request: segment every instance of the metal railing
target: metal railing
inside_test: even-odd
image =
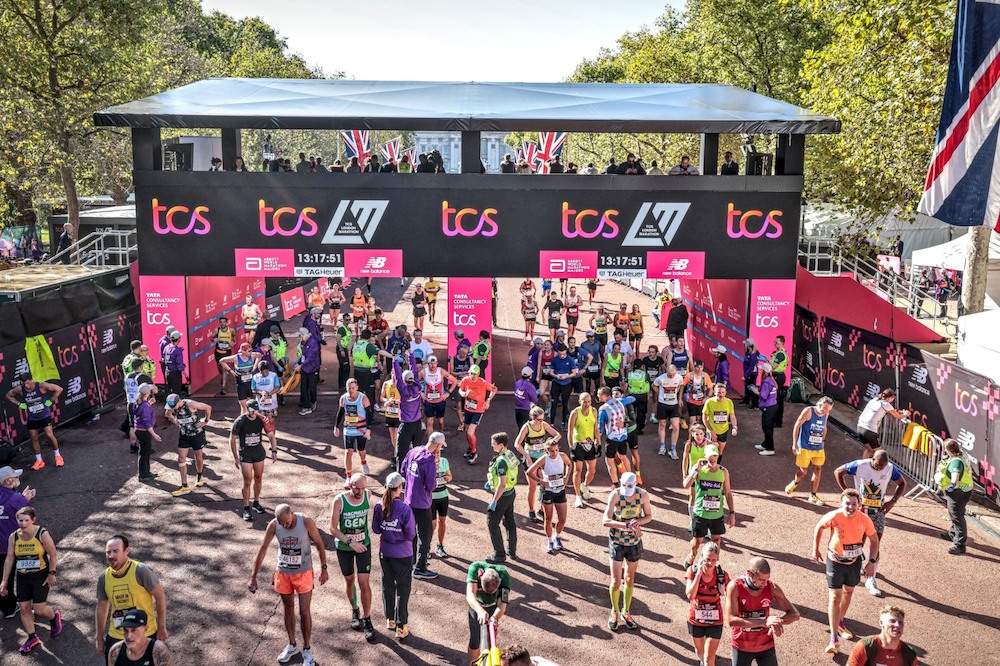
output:
[[[883,421],[879,440],[893,464],[914,482],[905,495],[908,499],[916,499],[926,493],[937,496],[941,490],[935,480],[935,475],[940,462],[946,457],[942,439],[936,435],[930,434],[930,451],[926,454],[903,445],[903,437],[907,424],[893,418],[888,418]]]
[[[55,264],[61,263],[102,268],[107,267],[125,267],[138,258],[136,230],[106,230],[91,233],[84,238],[75,242],[66,249],[51,256],[46,263]]]

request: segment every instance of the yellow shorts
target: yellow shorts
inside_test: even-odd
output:
[[[797,467],[805,469],[813,465],[818,466],[822,466],[825,462],[825,450],[812,450],[800,449],[798,454],[796,454],[796,459],[795,463]]]

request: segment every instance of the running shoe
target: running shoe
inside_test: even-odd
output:
[[[55,458],[55,466],[58,467],[63,467],[65,464],[63,457],[60,455],[56,455]]]
[[[303,660],[302,662],[303,666],[315,666],[315,660],[312,654],[311,648],[304,648],[302,651],[302,656]]]
[[[360,617],[359,609],[352,607],[350,626],[352,630],[358,631],[363,628],[363,624]]]
[[[375,407],[374,405],[374,410],[377,412],[381,413],[382,412],[382,408],[380,404],[376,403]]]
[[[186,485],[182,485],[176,490],[171,493],[173,497],[179,497],[190,493],[191,489]]]
[[[826,504],[816,493],[811,493],[808,500],[809,502],[819,506],[826,506]]]
[[[681,424],[682,429],[687,430],[689,429],[689,426],[687,421],[682,419]]]
[[[626,627],[631,630],[638,629],[638,625],[634,620],[630,613],[626,612],[622,616]]]
[[[555,544],[557,552],[558,551],[562,551],[564,547],[560,537],[557,536],[555,539]]]
[[[941,532],[943,533],[939,533],[940,538],[949,542],[953,541],[953,537],[951,533],[949,532]]]
[[[651,416],[648,421],[652,424],[657,424],[658,422],[657,418],[655,416]]]
[[[490,564],[501,564],[505,563],[507,559],[505,555],[498,556],[490,555],[485,558],[485,561]]]
[[[26,654],[30,653],[33,648],[41,644],[40,639],[36,636],[27,639],[22,645],[19,650],[22,654]]]
[[[253,515],[251,511],[250,507],[244,507],[242,514],[244,520],[249,522],[253,520]]]
[[[396,628],[396,623],[393,619],[388,619],[386,623],[387,629],[388,630],[393,632]]]
[[[408,625],[404,625],[396,628],[396,638],[401,641],[405,640],[410,634],[409,630]]]
[[[643,486],[644,484],[642,478],[641,472],[637,468],[635,471],[636,477],[636,481],[637,485]]]
[[[673,460],[679,460],[679,456],[678,455],[675,447],[671,447],[668,452],[668,456]]]
[[[415,569],[412,574],[414,578],[426,580],[432,580],[437,578],[438,574],[432,570],[426,569]]]
[[[477,462],[478,458],[478,454],[476,453],[474,451],[469,459],[469,465],[473,465]]]
[[[197,487],[201,487],[205,485],[207,483],[201,475],[199,475],[195,484]]]
[[[436,549],[435,554],[440,559],[446,559],[450,557],[448,553],[445,550],[442,544],[439,544]]]
[[[658,451],[658,455],[663,456],[666,454],[666,445],[662,443],[659,447]]]
[[[63,630],[63,625],[61,611],[55,609],[53,619],[50,624],[50,637],[54,638],[61,634]]]
[[[965,554],[966,550],[965,546],[955,545],[949,548],[947,552],[952,555],[960,555]]]
[[[457,432],[464,432],[465,430],[465,425],[463,424],[459,424],[457,428]]]
[[[775,455],[775,451],[773,450],[762,450],[757,453],[762,456],[773,456]]]
[[[784,490],[787,495],[792,495],[797,488],[797,484],[794,480],[786,486]],[[811,495],[810,500],[811,500]]]
[[[470,448],[467,448],[466,452],[462,456],[467,459],[471,458],[472,453]]]
[[[609,629],[613,632],[617,632],[619,627],[619,614],[612,612],[609,616],[607,624]]]
[[[825,650],[825,654],[833,655],[838,653],[839,649],[839,641],[834,640],[829,643]]]
[[[865,585],[870,595],[874,597],[882,597],[883,595],[882,591],[877,587],[877,583],[875,578],[869,578]]]
[[[364,636],[367,642],[374,642],[378,635],[376,630],[371,621],[369,617],[364,620]]]
[[[589,487],[585,484],[581,484],[582,492],[584,500],[589,500],[591,497],[591,492]]]
[[[541,523],[542,519],[541,512],[536,513],[535,511],[529,511],[529,520],[533,523]]]
[[[763,444],[758,444],[753,447],[759,451],[760,451],[764,450],[765,446],[764,448]]]
[[[578,495],[574,503],[574,507],[577,508],[581,508],[584,506],[583,502],[582,497]]]
[[[255,500],[252,505],[252,507],[251,507],[253,511],[259,514],[263,514],[264,512],[264,508],[260,505],[259,501]]]
[[[838,625],[838,636],[846,640],[850,640],[854,638],[854,634],[848,629],[842,620]]]
[[[294,643],[288,643],[285,647],[282,652],[278,655],[277,660],[280,663],[288,663],[294,655],[299,652],[299,647]]]
[[[554,542],[549,541],[546,548],[546,553],[550,555],[551,555],[555,554],[556,550]]]
[[[370,475],[370,468],[368,464],[363,462],[362,467],[362,473],[366,475]]]
[[[42,460],[36,460],[32,466],[31,469],[36,471],[42,469],[46,466],[44,461]]]

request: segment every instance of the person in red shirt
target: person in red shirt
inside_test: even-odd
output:
[[[788,601],[780,587],[770,580],[770,566],[764,557],[754,557],[750,561],[746,574],[731,581],[726,588],[725,618],[731,629],[732,666],[751,666],[755,661],[758,666],[777,666],[775,638],[782,636],[785,627],[801,618],[797,609]],[[770,615],[773,609],[782,610],[783,616]]]
[[[871,664],[890,666],[917,666],[917,655],[913,649],[901,640],[905,622],[905,613],[903,609],[892,605],[886,605],[880,611],[879,618],[880,634],[863,638],[854,645],[846,666],[867,666]]]
[[[470,464],[475,464],[477,459],[476,438],[475,433],[478,425],[483,415],[489,408],[491,398],[497,393],[497,387],[481,378],[481,368],[477,365],[472,365],[469,370],[469,375],[462,380],[459,385],[459,394],[464,400],[464,406],[463,421],[465,425],[465,433],[468,444],[468,449],[465,456]]]
[[[724,572],[719,564],[719,546],[710,540],[701,547],[699,559],[688,569],[685,581],[685,591],[690,603],[687,626],[695,648],[696,653],[703,666],[715,666],[716,655],[723,631],[723,596],[730,579],[728,573]]]

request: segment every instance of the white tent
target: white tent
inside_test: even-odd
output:
[[[989,377],[994,381],[1000,383],[1000,338],[995,334],[1000,327],[1000,310],[993,310],[960,317],[958,323],[957,355],[959,364],[970,370]]]
[[[965,271],[966,257],[968,250],[969,239],[963,236],[946,243],[916,251],[911,256],[911,265],[947,269],[961,271]],[[995,231],[991,233],[989,255],[991,264],[1000,260],[1000,236]]]

